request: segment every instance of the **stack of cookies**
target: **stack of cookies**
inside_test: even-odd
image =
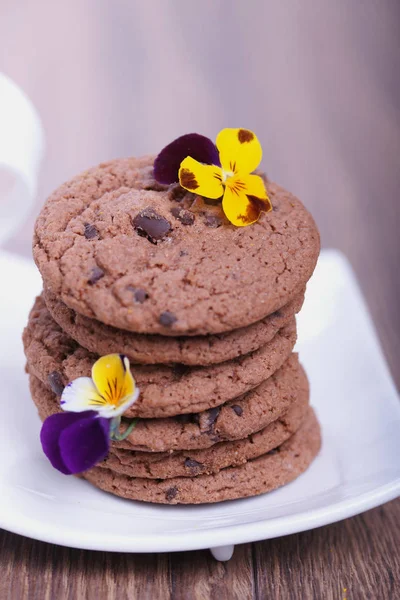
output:
[[[92,364],[101,356],[116,353],[127,356],[141,395],[122,417],[139,419],[126,440],[112,442],[106,459],[81,475],[99,488],[129,499],[169,504],[214,502],[264,493],[293,480],[308,467],[320,448],[319,426],[309,402],[308,380],[293,349],[296,339],[295,316],[302,306],[306,284],[312,273],[319,253],[319,236],[314,221],[299,200],[275,184],[265,180],[273,210],[248,227],[235,227],[226,220],[219,203],[211,202],[176,185],[160,185],[153,178],[153,157],[115,160],[84,172],[59,188],[45,203],[35,227],[34,257],[43,278],[43,293],[36,300],[23,336],[32,396],[42,420],[60,411],[60,397],[65,385],[81,376],[90,376]]]

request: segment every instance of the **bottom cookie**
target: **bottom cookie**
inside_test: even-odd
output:
[[[238,467],[231,467],[224,469],[213,475],[201,475],[192,478],[180,477],[164,480],[157,480],[129,477],[101,467],[97,467],[81,475],[97,487],[127,499],[166,504],[197,504],[218,502],[258,495],[270,491],[288,483],[305,471],[317,454],[321,446],[320,428],[313,409],[309,408],[308,415],[299,430],[278,448],[258,458]]]

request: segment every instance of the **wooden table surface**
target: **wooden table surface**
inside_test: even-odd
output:
[[[400,109],[398,18],[400,5],[393,1],[353,3],[306,0],[281,2],[204,0],[201,4],[154,0],[150,2],[127,0],[73,0],[65,4],[46,0],[2,0],[0,4],[0,68],[24,88],[39,109],[47,135],[47,153],[41,173],[37,206],[26,224],[6,246],[28,256],[34,216],[45,196],[59,183],[86,167],[111,157],[155,152],[179,134],[195,130],[213,137],[223,126],[243,126],[255,129],[264,147],[264,166],[270,176],[298,194],[312,211],[320,227],[324,246],[340,248],[349,258],[359,278],[395,380],[400,386],[400,279],[399,274],[400,226]],[[112,554],[66,549],[0,531],[0,599],[183,599],[331,599],[400,598],[400,500],[340,523],[274,540],[238,546],[230,563],[216,563],[207,551],[156,555]]]

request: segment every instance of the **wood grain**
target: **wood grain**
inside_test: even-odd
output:
[[[223,0],[204,0],[199,2],[76,0],[62,3],[45,0],[0,1],[0,68],[24,88],[39,109],[47,135],[47,155],[43,166],[36,209],[23,229],[7,244],[9,249],[29,255],[33,220],[41,202],[55,186],[84,168],[110,157],[155,152],[181,132],[197,131],[213,137],[222,126],[253,127],[264,144],[264,166],[270,176],[297,193],[316,216],[324,245],[340,248],[354,264],[395,379],[400,386],[400,282],[399,271],[400,107],[398,21],[400,4],[389,0],[350,3],[345,0],[327,1],[274,2],[233,0],[228,6]],[[0,600],[41,599],[224,599],[396,599],[400,597],[400,501],[395,502],[340,523],[297,535],[237,547],[233,559],[225,564],[216,563],[206,551],[163,555],[133,555],[78,551],[33,541],[3,531],[0,535]]]
[[[0,596],[2,600],[26,599],[105,600],[202,600],[206,599],[231,600],[265,599],[288,600],[322,599],[327,600],[359,600],[370,599],[395,600],[400,597],[400,565],[398,547],[400,532],[400,501],[396,501],[340,523],[303,533],[257,543],[238,546],[231,561],[224,563],[215,562],[207,551],[167,554],[135,555],[74,550],[34,541],[5,532],[0,537],[0,563],[3,567],[0,582]]]

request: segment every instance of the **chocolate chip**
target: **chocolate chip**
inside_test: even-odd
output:
[[[148,297],[148,295],[144,290],[140,289],[139,289],[135,291],[134,296],[135,301],[139,303],[143,303]]]
[[[185,467],[195,471],[202,470],[204,466],[203,464],[193,459],[187,458],[186,457],[184,464]]]
[[[52,390],[57,396],[61,396],[65,386],[64,386],[62,378],[60,373],[56,371],[54,371],[48,374],[48,381],[50,386]]]
[[[175,486],[170,488],[166,491],[165,497],[167,501],[169,501],[173,500],[176,496],[178,492],[177,486],[176,488]]]
[[[206,214],[205,219],[205,225],[211,228],[217,228],[221,226],[222,224],[222,219],[219,217],[215,215],[210,214]]]
[[[188,210],[182,208],[178,206],[171,208],[171,214],[177,219],[184,225],[191,225],[194,223],[195,217],[194,213]]]
[[[179,202],[187,195],[185,194],[189,194],[189,192],[183,188],[178,184],[173,186],[170,190],[169,195],[169,199],[172,200]]]
[[[217,420],[220,411],[220,407],[216,407],[214,408],[209,410],[208,413],[208,422],[209,430],[212,431],[216,420]]]
[[[134,301],[141,304],[146,300],[149,296],[145,290],[131,286],[127,286],[127,289],[133,292]]]
[[[180,258],[181,257],[186,256],[190,253],[189,252],[185,250],[181,250],[179,253]]]
[[[90,285],[94,285],[96,283],[105,275],[104,271],[100,268],[98,267],[94,267],[91,271],[90,275],[89,276],[88,282]]]
[[[160,314],[159,320],[160,324],[166,327],[170,327],[171,326],[177,321],[177,317],[171,312],[170,311],[166,311]]]
[[[236,415],[241,416],[242,416],[243,412],[243,409],[238,405],[232,405],[232,407],[231,407],[236,414]]]
[[[135,290],[137,291],[133,294],[133,298],[134,296],[136,302],[139,302],[139,304],[143,304],[144,301],[149,297],[148,293],[143,290]]]
[[[169,221],[156,212],[153,208],[147,207],[137,214],[133,220],[133,225],[137,231],[138,234],[146,238],[151,242],[156,244],[159,241],[165,238],[171,228]]]
[[[99,236],[99,233],[97,229],[94,225],[87,223],[85,223],[84,227],[85,227],[84,231],[84,235],[86,239],[90,240],[95,238]]]

